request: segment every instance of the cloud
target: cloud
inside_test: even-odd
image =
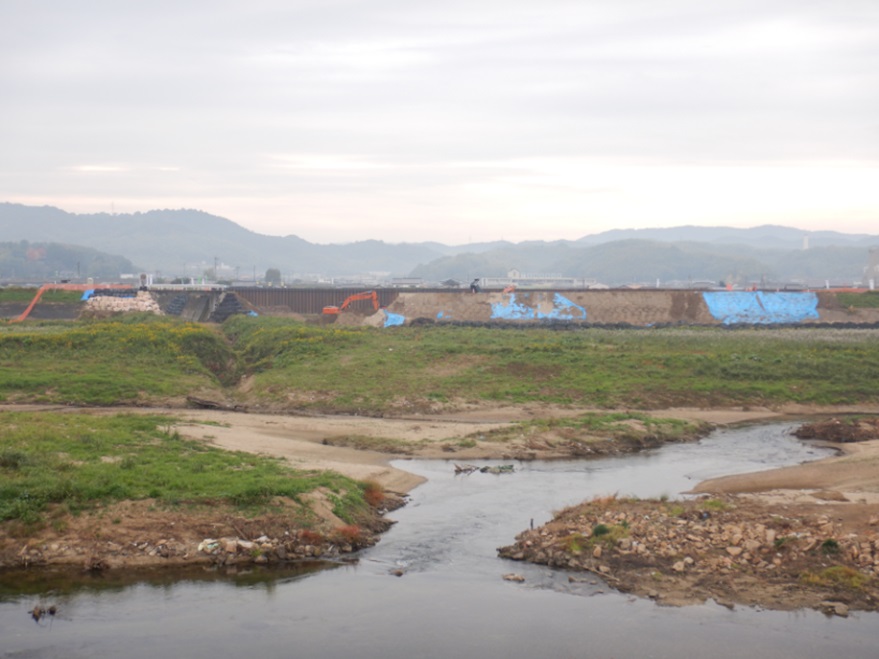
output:
[[[816,222],[816,216],[851,217],[855,228],[879,214],[879,66],[879,6],[871,0],[843,0],[833,3],[671,0],[667,2],[578,0],[436,1],[259,0],[123,3],[8,0],[0,5],[0,81],[6,101],[0,107],[0,189],[8,200],[37,199],[63,207],[111,198],[120,206],[199,207],[269,233],[297,233],[319,240],[342,229],[350,236],[417,239],[477,232],[484,236],[579,237],[585,227],[644,226],[687,218],[698,223]],[[727,189],[736,190],[731,203],[714,203]]]

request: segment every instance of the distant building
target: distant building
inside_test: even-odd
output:
[[[598,288],[603,287],[594,279],[569,277],[558,274],[523,274],[514,269],[509,271],[506,277],[479,277],[480,284],[483,289],[503,289],[509,286],[514,286],[518,288],[543,288],[576,289]]]
[[[397,288],[416,288],[424,286],[424,281],[422,278],[412,277],[399,277],[390,279],[390,286]]]

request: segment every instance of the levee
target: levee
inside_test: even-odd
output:
[[[377,313],[367,304],[360,307],[354,305],[329,321],[350,325],[394,325],[420,323],[546,323],[557,322],[644,327],[659,325],[766,325],[833,324],[870,325],[879,323],[879,309],[848,307],[840,303],[834,291],[714,291],[643,289],[486,291],[477,293],[461,290],[435,289],[376,289],[382,307]],[[305,316],[319,316],[324,306],[336,304],[359,289],[236,289],[236,294],[247,301],[260,313],[272,315],[299,314]]]

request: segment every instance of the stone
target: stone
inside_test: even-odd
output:
[[[510,573],[509,574],[505,574],[502,578],[507,581],[518,582],[525,582],[525,577],[519,574]]]
[[[726,551],[730,556],[735,557],[740,556],[743,552],[743,548],[735,546],[727,546]]]
[[[755,553],[761,546],[761,542],[754,540],[746,540],[744,544],[744,549],[751,553]]]
[[[849,614],[849,608],[845,603],[834,601],[822,601],[820,605],[825,611],[841,617],[847,617]]]
[[[672,566],[672,570],[676,572],[684,572],[685,568],[685,564],[684,561],[676,561]]]

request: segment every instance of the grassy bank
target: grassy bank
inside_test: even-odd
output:
[[[184,439],[171,430],[172,419],[160,416],[125,415],[99,416],[81,413],[40,413],[0,412],[0,522],[15,520],[29,525],[43,521],[51,506],[54,520],[103,504],[126,500],[153,499],[158,507],[202,506],[220,503],[229,504],[251,515],[271,509],[276,497],[286,497],[304,505],[302,495],[321,488],[335,505],[334,514],[344,520],[351,520],[367,505],[364,498],[366,487],[340,475],[327,472],[304,472],[291,469],[282,460],[212,448],[202,443]]]
[[[89,405],[149,404],[201,390],[215,391],[235,378],[235,357],[223,337],[207,326],[143,316],[111,321],[25,323],[0,327],[0,400],[8,402],[26,401]]]
[[[255,408],[369,414],[396,414],[421,411],[468,402],[514,404],[534,402],[607,408],[654,409],[675,406],[727,406],[796,403],[825,405],[867,403],[879,401],[879,334],[876,330],[671,328],[667,329],[554,331],[548,328],[509,330],[432,326],[385,329],[321,327],[285,319],[236,316],[219,328],[172,320],[145,317],[108,321],[7,325],[0,328],[0,396],[1,400],[85,404],[153,404],[194,393],[204,397],[226,397]]]
[[[38,292],[38,288],[0,288],[0,304],[9,303],[22,303],[29,304]],[[55,303],[71,304],[80,302],[83,294],[83,291],[53,290],[46,290],[40,298],[40,304],[46,303],[50,304]]]
[[[659,408],[684,405],[693,406],[768,405],[792,402],[828,405],[878,401],[875,383],[879,377],[879,333],[872,330],[789,329],[781,330],[670,329],[554,331],[550,329],[506,330],[432,326],[377,330],[365,328],[318,328],[282,319],[232,318],[224,327],[251,376],[249,395],[265,404],[364,414],[406,412],[455,401],[518,403],[534,402],[601,407]]]

